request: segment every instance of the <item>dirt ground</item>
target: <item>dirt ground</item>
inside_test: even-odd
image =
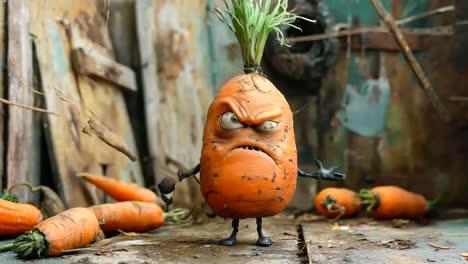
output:
[[[288,264],[292,263],[404,263],[468,263],[461,254],[468,252],[468,218],[452,220],[438,221],[425,225],[402,221],[398,222],[377,222],[367,218],[362,218],[342,221],[338,224],[313,215],[304,216],[298,219],[292,219],[288,216],[281,215],[264,220],[264,231],[274,242],[272,246],[267,248],[257,247],[255,243],[257,238],[255,221],[251,219],[241,221],[237,245],[232,247],[219,246],[216,241],[229,235],[231,230],[230,222],[218,218],[201,225],[165,226],[149,234],[136,234],[118,235],[93,244],[91,249],[56,258],[47,258],[31,261],[20,261],[11,253],[0,253],[0,264],[41,263],[88,264],[127,263],[143,264],[152,263],[276,263]]]

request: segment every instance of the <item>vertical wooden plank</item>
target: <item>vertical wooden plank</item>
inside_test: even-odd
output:
[[[4,70],[5,66],[5,58],[6,50],[7,46],[5,45],[6,37],[5,27],[0,27],[0,68]],[[6,186],[3,185],[6,174],[4,172],[4,160],[5,140],[4,140],[0,140],[0,187],[2,191]],[[5,127],[5,109],[3,105],[0,105],[0,138],[4,139]],[[3,70],[0,73],[0,96],[5,98],[5,91],[4,80],[5,78]],[[0,5],[0,21],[5,22],[6,20],[5,14],[6,8],[6,2],[2,2]]]
[[[158,139],[160,154],[159,162],[165,162],[167,158],[176,160],[188,167],[199,163],[203,132],[204,120],[211,96],[212,86],[207,81],[207,61],[208,53],[206,27],[205,21],[207,14],[206,7],[207,1],[162,0],[164,1],[153,1],[153,15],[154,23],[152,47],[157,58],[155,68],[158,74],[159,92],[159,107],[158,112],[149,112],[149,116],[159,115],[157,119],[156,130],[149,133],[156,133]],[[198,184],[195,180],[190,179],[178,185],[174,195],[174,206],[187,206],[200,205],[203,200],[200,193]],[[164,166],[170,165],[163,163]]]
[[[34,101],[32,91],[27,87],[31,87],[33,74],[32,65],[32,48],[29,33],[29,14],[28,1],[8,1],[8,88],[8,98],[12,101],[28,105],[32,105]],[[8,106],[8,129],[6,169],[8,186],[23,181],[27,181],[31,159],[32,135],[32,124],[33,112],[12,106]],[[28,197],[27,192],[23,189],[17,189],[14,193],[21,200],[26,200]]]
[[[143,78],[145,78],[143,73],[147,68],[140,59],[139,44],[137,40],[136,12],[135,7],[139,1],[129,0],[112,0],[109,7],[110,13],[108,25],[116,58],[118,62],[132,68],[137,76],[138,84],[138,88],[136,92],[126,94],[125,99],[138,150],[145,180],[146,185],[150,186],[154,186],[155,180],[155,175],[158,175],[154,169],[155,164],[150,156],[149,151],[148,137],[155,137],[156,134],[147,130],[147,114],[145,113],[144,92],[145,83]]]
[[[137,35],[138,47],[141,69],[141,77],[143,93],[146,130],[148,143],[149,161],[154,177],[154,181],[156,185],[163,179],[159,176],[160,172],[161,156],[160,143],[158,139],[159,134],[159,130],[160,96],[158,76],[156,68],[158,59],[155,54],[154,45],[155,37],[154,30],[155,24],[153,0],[140,0],[135,2],[136,33]]]

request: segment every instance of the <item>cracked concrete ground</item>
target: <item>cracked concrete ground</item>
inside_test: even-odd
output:
[[[165,226],[149,234],[139,234],[134,236],[118,235],[93,244],[90,250],[85,250],[60,257],[28,261],[19,260],[11,253],[0,253],[0,264],[47,263],[79,264],[94,263],[98,264],[117,263],[230,263],[279,263],[286,264],[299,263],[400,263],[468,263],[460,254],[468,251],[468,219],[450,220],[436,222],[423,226],[414,223],[410,223],[400,228],[392,227],[391,222],[376,222],[371,219],[364,218],[341,221],[340,226],[318,217],[304,218],[300,220],[289,219],[285,215],[264,220],[264,231],[274,242],[271,247],[265,248],[254,246],[257,238],[254,219],[241,221],[237,245],[233,247],[218,246],[216,241],[229,235],[231,230],[230,222],[216,219],[202,225]]]

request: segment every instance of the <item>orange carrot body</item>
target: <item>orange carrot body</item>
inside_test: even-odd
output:
[[[423,216],[427,208],[426,200],[423,195],[408,191],[396,186],[379,186],[370,190],[378,197],[378,206],[370,212],[375,218],[382,219],[403,218],[414,219]]]
[[[82,173],[78,175],[83,178],[87,181],[93,184],[98,188],[105,192],[111,197],[117,201],[137,201],[157,203],[157,197],[155,193],[149,189],[140,186],[134,183],[130,183],[121,181],[111,178],[103,176],[86,173]]]
[[[318,193],[315,199],[315,208],[320,214],[329,218],[334,218],[340,216],[340,218],[345,218],[353,216],[358,213],[361,208],[361,203],[360,199],[354,191],[344,188],[334,188],[330,187],[322,190]],[[329,201],[333,201],[333,205],[331,205],[329,210],[326,205]],[[343,212],[340,211],[342,207],[343,208]]]
[[[33,205],[28,204],[11,202],[6,200],[0,199],[0,236],[15,235],[23,233],[31,230],[41,221],[43,217],[41,211]]]
[[[128,232],[145,232],[153,230],[161,226],[164,222],[163,209],[156,204],[144,202],[133,201],[129,202],[122,202],[102,204],[89,207],[89,208],[96,216],[99,221],[102,221],[101,227],[104,232],[110,232],[117,231],[118,229]]]
[[[95,240],[99,231],[99,223],[92,211],[86,208],[77,207],[65,211],[50,218],[41,221],[36,227],[44,234],[48,244],[48,250],[46,255],[51,256],[55,256],[63,254],[64,249],[65,250],[80,248],[86,246]]]
[[[293,125],[293,116],[287,101],[278,89],[267,79],[261,75],[252,73],[237,76],[230,80],[221,88],[210,106],[204,130],[203,144],[201,156],[200,173],[201,191],[208,204],[219,217],[237,219],[267,217],[279,213],[290,201],[295,191],[297,175],[297,156]],[[232,115],[225,120],[228,124],[236,127],[222,127],[222,121],[221,116],[227,113]],[[276,123],[278,129],[270,129],[275,125],[272,121]]]

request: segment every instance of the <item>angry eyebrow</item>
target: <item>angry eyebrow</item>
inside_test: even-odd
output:
[[[283,109],[275,105],[270,104],[256,105],[246,103],[242,101],[235,100],[234,98],[223,98],[219,103],[225,104],[232,110],[239,120],[239,121],[248,125],[257,125],[262,123],[268,120],[272,120],[281,121],[280,119],[282,115]]]

